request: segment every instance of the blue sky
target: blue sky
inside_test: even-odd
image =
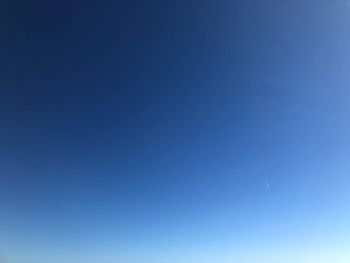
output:
[[[345,1],[213,1],[61,1],[56,3],[31,1],[5,1],[1,4],[0,145],[0,262],[11,263],[272,263],[278,262],[323,263],[350,263],[350,239],[349,146],[350,96],[348,71],[350,64],[350,4]]]

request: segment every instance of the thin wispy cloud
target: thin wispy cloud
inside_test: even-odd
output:
[[[267,178],[265,178],[265,186],[266,190],[269,190],[270,188],[270,184]]]

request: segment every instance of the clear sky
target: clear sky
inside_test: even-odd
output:
[[[258,1],[200,0],[63,1],[3,0],[0,6],[0,263],[340,263],[350,263],[350,74],[350,2],[345,0]]]

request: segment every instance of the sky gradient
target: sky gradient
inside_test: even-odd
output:
[[[226,0],[126,1],[16,1],[4,0],[0,5],[0,263],[310,263],[350,263],[350,229],[350,102],[350,2],[344,0],[330,1],[303,0],[291,1],[266,0],[230,1]]]

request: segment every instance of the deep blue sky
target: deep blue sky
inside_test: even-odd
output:
[[[0,5],[0,261],[4,263],[159,263],[350,263],[350,190],[350,139],[350,80],[350,2],[345,0],[261,1],[196,0],[156,1],[67,1],[4,1]]]

